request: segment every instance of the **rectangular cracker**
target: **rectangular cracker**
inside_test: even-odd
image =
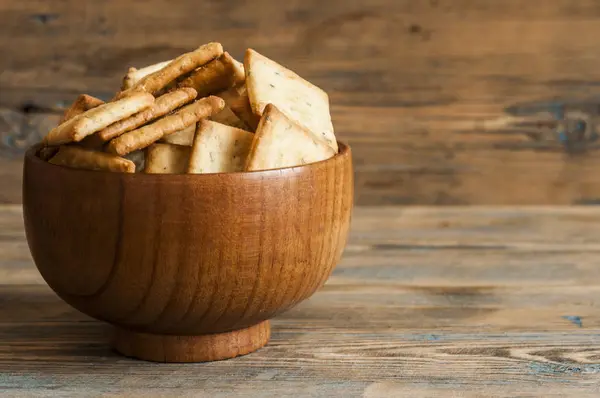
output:
[[[119,155],[125,155],[130,152],[144,148],[157,141],[163,137],[184,129],[196,123],[201,120],[221,111],[224,106],[224,102],[221,98],[211,96],[196,101],[180,109],[174,113],[138,129],[130,131],[119,136],[110,141],[107,147],[109,152]]]
[[[81,118],[83,114],[79,114],[65,121],[54,128],[44,137],[42,143],[46,146],[54,146],[69,143],[74,141],[73,134],[73,125]]]
[[[156,143],[149,146],[146,150],[146,164],[144,172],[154,174],[182,174],[186,172],[189,161],[191,147],[164,143]]]
[[[73,142],[77,142],[117,121],[130,116],[150,106],[155,101],[152,95],[144,93],[138,93],[127,98],[113,102],[103,104],[78,115],[68,120],[51,130],[44,139],[45,145],[58,145]]]
[[[250,101],[253,111],[257,115],[262,115],[266,106],[271,103],[295,122],[305,127],[319,138],[324,139],[337,153],[338,149],[330,114],[328,96],[323,90],[302,78],[295,73],[272,60],[249,48],[246,53],[244,63],[246,74],[246,84]]]
[[[231,172],[243,171],[245,164],[252,142],[254,138],[254,134],[247,131],[212,121],[206,120],[202,120],[198,125],[194,141],[191,152],[188,171],[190,173],[208,173]]]
[[[196,124],[194,124],[189,126],[184,129],[168,135],[164,136],[160,139],[160,142],[163,142],[180,145],[191,146],[193,142],[195,134],[196,128]]]
[[[243,65],[232,57],[229,53],[225,52],[222,55],[192,72],[189,76],[178,83],[178,87],[191,87],[197,90],[200,97],[208,96],[227,89],[245,80],[245,74]]]
[[[157,71],[162,69],[174,60],[170,60],[157,63],[138,69],[134,67],[130,67],[122,82],[121,90],[126,90],[132,87],[140,80],[146,76]]]
[[[336,151],[328,145],[325,141],[318,138],[308,130],[291,119],[273,105],[269,104],[265,108],[247,159],[246,171],[265,170],[304,165],[327,159],[335,155]]]
[[[227,106],[231,108],[232,112],[249,127],[249,131],[255,131],[261,118],[254,114],[250,104],[246,86],[242,84],[233,87],[216,95],[224,99]]]
[[[85,94],[80,94],[73,103],[64,113],[59,123],[59,125],[70,119],[89,110],[101,105],[105,102],[95,97]]]
[[[98,135],[103,141],[107,141],[124,133],[135,129],[151,121],[163,116],[189,102],[196,98],[197,92],[192,88],[183,88],[164,94],[156,99],[152,106],[127,118],[112,124],[99,132]]]
[[[147,75],[140,80],[128,89],[117,94],[116,98],[122,98],[130,95],[135,92],[143,92],[155,94],[172,82],[201,66],[202,66],[223,54],[223,49],[221,43],[208,43],[191,52],[182,55],[178,57],[161,69]]]
[[[95,151],[75,146],[61,146],[57,154],[50,159],[49,163],[62,166],[81,169],[111,171],[116,172],[135,173],[135,166],[133,162],[129,160],[110,154]]]

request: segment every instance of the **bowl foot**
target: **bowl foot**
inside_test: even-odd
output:
[[[113,343],[114,349],[123,355],[149,361],[162,362],[203,362],[227,359],[250,353],[266,345],[270,337],[270,324],[268,320],[247,328],[229,332],[205,335],[188,336],[166,335],[160,335],[134,332],[126,329],[116,328]]]

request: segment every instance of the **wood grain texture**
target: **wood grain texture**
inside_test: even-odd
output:
[[[53,290],[76,309],[119,328],[114,346],[125,354],[151,360],[194,362],[222,359],[247,353],[264,345],[268,339],[268,319],[290,308],[309,297],[324,283],[339,260],[346,243],[353,202],[353,176],[350,147],[341,144],[340,152],[330,159],[302,166],[256,172],[179,175],[98,172],[54,166],[38,158],[35,148],[27,152],[24,171],[23,203],[25,227],[32,255],[40,272]],[[213,343],[210,349],[203,348],[204,343]]]
[[[20,203],[19,162],[26,144],[36,142],[56,120],[59,112],[81,92],[110,99],[130,65],[138,67],[171,58],[211,40],[220,40],[232,55],[239,60],[248,46],[285,64],[330,93],[333,119],[339,139],[349,141],[355,150],[358,204],[575,204],[598,203],[600,193],[595,174],[598,167],[599,45],[597,41],[600,11],[596,0],[505,0],[383,0],[279,1],[275,0],[181,1],[176,6],[157,0],[140,3],[111,0],[100,2],[63,1],[52,5],[39,0],[20,2],[0,0],[0,34],[4,56],[0,60],[0,175],[3,179],[0,202]]]
[[[108,350],[109,328],[72,309],[53,294],[43,282],[27,253],[20,206],[2,206],[0,213],[0,391],[9,396],[70,397],[103,396],[154,397],[164,396],[203,397],[258,396],[273,397],[388,397],[392,396],[539,397],[596,397],[600,392],[600,315],[600,269],[597,265],[600,246],[596,237],[600,231],[600,209],[585,207],[434,208],[420,207],[400,208],[394,207],[358,208],[354,211],[351,236],[342,260],[325,286],[311,298],[272,320],[272,337],[269,344],[257,353],[227,361],[187,365],[159,365],[127,359]]]

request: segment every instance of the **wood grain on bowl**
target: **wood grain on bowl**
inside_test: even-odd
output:
[[[205,360],[244,351],[244,338],[252,339],[252,332],[231,335],[230,344],[240,347],[223,346],[221,352],[194,350],[184,356],[167,350],[189,350],[199,344],[169,345],[163,336],[196,336],[203,341],[223,341],[206,335],[222,334],[253,327],[290,308],[313,294],[326,280],[342,254],[347,238],[353,201],[353,175],[350,147],[342,145],[340,153],[331,159],[300,167],[259,172],[191,175],[130,174],[76,170],[48,164],[37,157],[35,147],[27,153],[24,168],[23,203],[26,234],[35,263],[51,288],[68,303],[82,312],[115,325],[125,341],[131,340],[131,336],[156,335],[155,341],[163,341],[164,359],[177,358],[188,361]],[[153,353],[131,348],[129,341],[115,346],[140,358],[157,359]],[[267,342],[262,333],[257,341]]]

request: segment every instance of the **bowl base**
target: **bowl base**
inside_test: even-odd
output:
[[[149,361],[160,362],[202,362],[223,360],[251,353],[266,345],[270,337],[270,324],[268,320],[247,328],[224,333],[191,336],[161,335],[142,333],[116,327],[113,343],[114,349],[121,354],[126,356]]]

